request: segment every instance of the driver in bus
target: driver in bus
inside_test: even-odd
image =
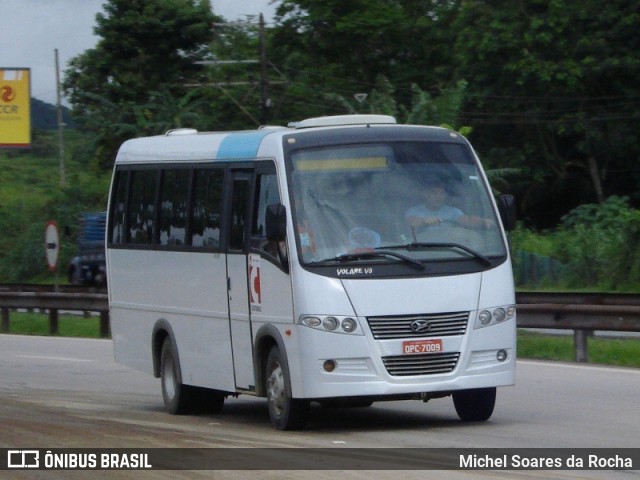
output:
[[[460,209],[447,204],[448,194],[443,180],[436,178],[432,178],[427,180],[423,194],[423,202],[408,209],[405,214],[405,218],[411,229],[415,232],[423,231],[427,228],[441,226],[444,222],[448,222],[459,225],[466,228],[474,228],[478,229],[491,228],[496,223],[492,220],[476,216],[467,215]]]

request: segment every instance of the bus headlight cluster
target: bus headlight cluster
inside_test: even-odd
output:
[[[478,312],[475,324],[475,328],[481,328],[502,323],[515,317],[516,313],[515,306],[507,306],[503,307],[498,307],[490,309],[485,309]]]
[[[313,328],[330,332],[363,335],[363,333],[359,327],[359,324],[356,318],[345,316],[325,316],[303,315],[298,319],[298,324]]]

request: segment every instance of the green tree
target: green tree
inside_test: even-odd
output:
[[[527,0],[516,2],[503,2],[495,0],[471,0],[462,3],[454,27],[458,37],[455,46],[456,76],[470,80],[465,122],[474,126],[474,142],[501,166],[519,166],[526,172],[521,191],[525,211],[538,222],[551,226],[570,208],[587,201],[603,202],[608,195],[618,192],[634,192],[640,180],[640,169],[635,161],[640,154],[640,143],[634,133],[634,120],[640,119],[640,99],[636,77],[640,62],[640,2],[623,0],[605,2],[586,0],[578,4],[565,0]]]
[[[195,63],[206,53],[208,44],[212,36],[211,25],[215,18],[209,0],[110,0],[104,4],[104,12],[97,15],[95,32],[100,38],[95,48],[91,49],[72,59],[65,73],[64,89],[73,107],[74,115],[97,135],[99,161],[102,166],[110,167],[116,147],[125,139],[139,132],[140,119],[136,117],[138,106],[150,103],[157,92],[166,92],[171,98],[180,99],[186,95],[186,83],[195,79],[203,67]],[[121,128],[115,135],[112,128],[114,120],[133,128]]]
[[[452,45],[454,38],[453,31],[446,27],[452,20],[458,1],[406,0],[389,1],[383,0],[282,0],[277,11],[277,24],[272,30],[270,37],[271,58],[277,59],[278,67],[289,79],[288,100],[290,118],[338,113],[344,113],[344,106],[337,102],[326,103],[325,95],[331,92],[348,99],[359,93],[372,94],[372,90],[379,89],[378,78],[383,75],[394,87],[394,100],[400,105],[409,106],[412,100],[411,84],[416,84],[435,93],[449,83],[448,78],[452,63],[449,52],[442,45]]]

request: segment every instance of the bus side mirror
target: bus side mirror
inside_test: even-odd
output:
[[[512,195],[508,195],[500,195],[497,200],[497,204],[500,216],[504,227],[506,231],[510,231],[514,229],[516,225],[516,206],[515,197]]]
[[[284,241],[286,238],[286,207],[281,204],[271,204],[266,207],[265,223],[266,235],[268,241]]]

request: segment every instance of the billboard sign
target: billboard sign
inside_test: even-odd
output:
[[[30,68],[0,68],[0,148],[29,148],[31,143],[31,116]]]

